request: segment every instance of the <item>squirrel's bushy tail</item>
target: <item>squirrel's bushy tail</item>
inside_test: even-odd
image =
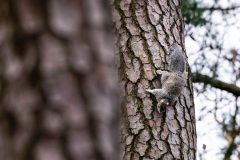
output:
[[[170,64],[169,63],[170,69],[170,70],[174,72],[178,72],[183,73],[185,69],[185,64],[184,53],[182,49],[178,44],[174,43],[174,44],[170,46],[169,53],[170,51],[169,55],[170,53],[169,58],[170,56],[169,60]]]

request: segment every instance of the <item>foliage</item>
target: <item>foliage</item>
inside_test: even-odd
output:
[[[207,20],[205,19],[203,15],[206,10],[204,9],[199,6],[199,2],[198,2],[195,0],[183,0],[182,3],[182,10],[184,19],[186,24],[191,24],[195,26],[202,26],[206,24]]]

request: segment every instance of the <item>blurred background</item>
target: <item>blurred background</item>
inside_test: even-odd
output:
[[[118,126],[119,104],[118,85],[116,70],[114,67],[114,52],[112,42],[113,37],[109,31],[112,26],[110,5],[108,1],[78,0],[0,0],[0,160],[88,160],[101,159],[107,160],[117,156],[119,140]]]
[[[227,159],[236,160],[240,159],[240,113],[239,108],[240,102],[239,98],[240,92],[240,25],[240,2],[237,0],[185,0],[183,3],[183,11],[186,24],[185,28],[186,40],[186,48],[193,75],[195,95],[195,103],[197,122],[198,146],[198,159],[202,160],[215,159],[213,160]]]

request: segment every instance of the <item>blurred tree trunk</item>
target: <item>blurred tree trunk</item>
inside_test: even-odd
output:
[[[112,26],[110,17],[111,13],[111,9],[107,1],[89,0],[12,0],[0,1],[0,160],[66,160],[108,160],[117,159],[118,142],[118,114],[117,110],[119,102],[117,80],[113,63],[114,56],[111,32],[108,31]]]
[[[115,23],[116,32],[118,35],[117,42],[119,49],[119,62],[118,66],[120,71],[121,81],[125,89],[125,99],[123,105],[121,129],[122,139],[122,159],[130,160],[146,159],[144,160],[157,159],[161,159],[168,160],[173,159],[196,160],[196,128],[192,83],[190,77],[188,77],[188,83],[176,104],[168,107],[159,114],[156,107],[157,101],[144,90],[151,88],[160,88],[160,79],[156,74],[156,69],[164,69],[167,67],[166,56],[168,54],[169,46],[175,41],[184,48],[184,25],[181,10],[181,5],[179,0],[159,0],[161,1],[151,0],[147,1],[141,0],[123,1],[125,0],[114,0],[113,5],[113,16]],[[187,70],[190,73],[189,67]]]

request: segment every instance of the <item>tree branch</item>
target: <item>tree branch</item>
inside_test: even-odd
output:
[[[231,7],[224,8],[222,7],[199,7],[204,10],[208,10],[212,12],[215,11],[223,11],[221,12],[233,10],[240,8],[240,6],[233,6]]]
[[[203,75],[199,73],[193,73],[192,76],[192,81],[195,83],[202,83],[210,85],[213,87],[223,90],[227,91],[227,92],[231,93],[236,96],[240,96],[240,88],[235,85],[224,82],[217,79],[213,77],[210,77],[206,75]]]
[[[190,7],[187,9],[193,10],[200,9],[201,10],[213,12],[214,11],[229,12],[227,11],[235,10],[239,8],[240,8],[240,6],[233,6],[225,8],[221,7],[201,7],[193,6],[195,7]]]

